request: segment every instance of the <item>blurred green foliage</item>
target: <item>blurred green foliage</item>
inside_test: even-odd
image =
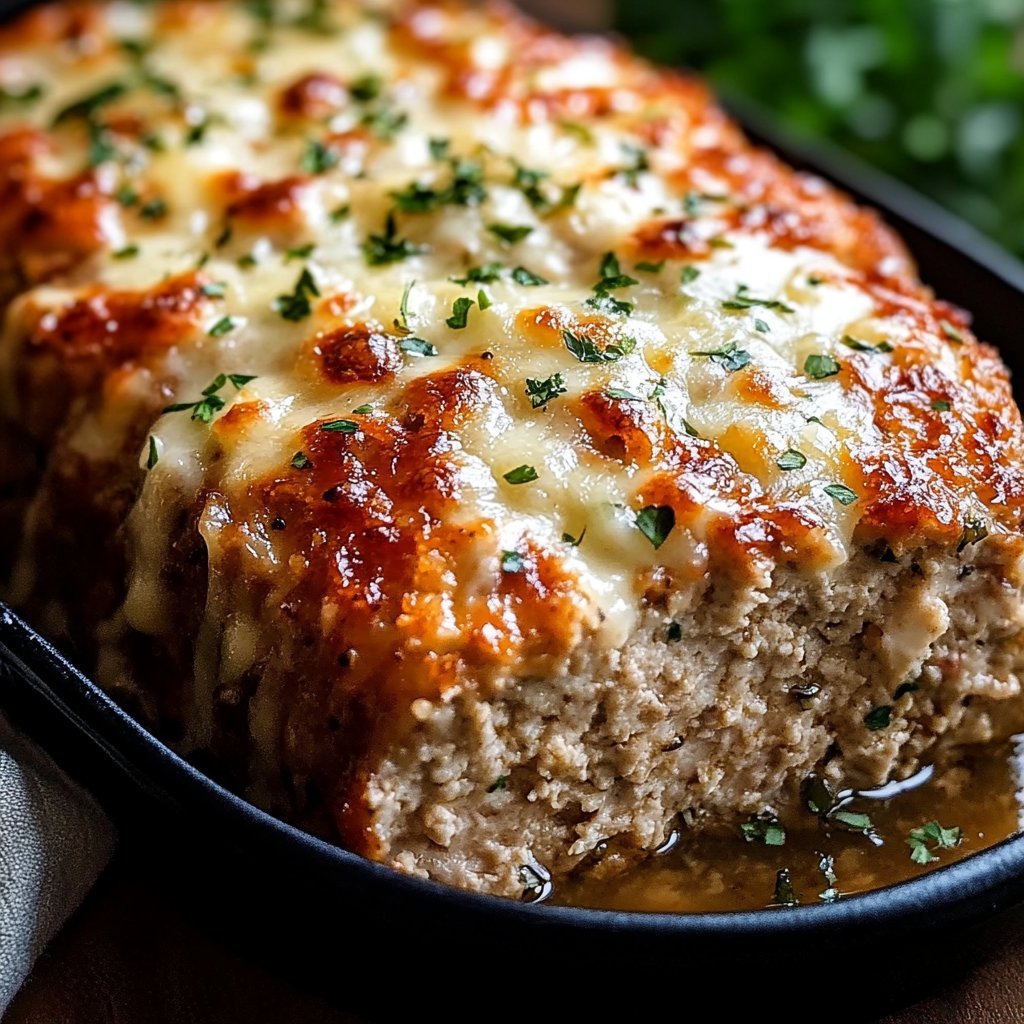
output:
[[[721,92],[750,97],[773,111],[791,128],[837,143],[937,199],[1024,257],[1024,0],[616,0],[618,25],[647,56],[662,62],[686,65],[706,74]]]

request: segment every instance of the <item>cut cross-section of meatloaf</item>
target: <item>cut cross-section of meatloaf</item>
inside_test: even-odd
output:
[[[0,462],[10,598],[158,733],[265,808],[403,870],[479,890],[516,895],[527,878],[619,868],[655,851],[675,828],[727,830],[756,813],[787,814],[811,773],[839,788],[878,785],[1022,728],[1022,426],[1000,358],[972,335],[967,315],[933,298],[898,242],[874,214],[749,144],[693,79],[651,68],[609,41],[558,36],[503,7],[432,3],[165,3],[66,3],[35,9],[0,31],[0,172],[6,316],[0,351],[3,427]]]

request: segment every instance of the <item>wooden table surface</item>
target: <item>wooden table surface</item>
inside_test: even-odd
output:
[[[216,938],[144,878],[143,866],[119,856],[47,952],[4,1019],[4,1024],[323,1024],[357,1024],[356,1019],[250,961]],[[877,1024],[1024,1024],[1024,936],[1014,946],[964,980],[912,1008],[887,1018]]]

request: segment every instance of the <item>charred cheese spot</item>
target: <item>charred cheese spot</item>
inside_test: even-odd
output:
[[[403,363],[397,340],[376,327],[364,323],[320,333],[312,340],[311,353],[321,374],[331,383],[375,382],[394,375]]]
[[[289,117],[317,120],[327,117],[343,108],[348,100],[348,91],[345,85],[339,78],[326,72],[317,71],[307,74],[299,78],[282,92],[280,102],[282,112]]]
[[[309,179],[303,176],[293,175],[274,181],[262,181],[251,175],[230,173],[216,183],[226,198],[225,215],[231,223],[237,223],[249,229],[288,234],[302,225],[304,217],[302,207],[303,196],[309,185]]]

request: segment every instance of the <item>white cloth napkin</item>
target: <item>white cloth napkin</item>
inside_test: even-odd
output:
[[[92,796],[69,780],[48,756],[20,735],[0,715],[0,1016],[22,984],[38,955],[84,897],[113,853],[116,831]]]

